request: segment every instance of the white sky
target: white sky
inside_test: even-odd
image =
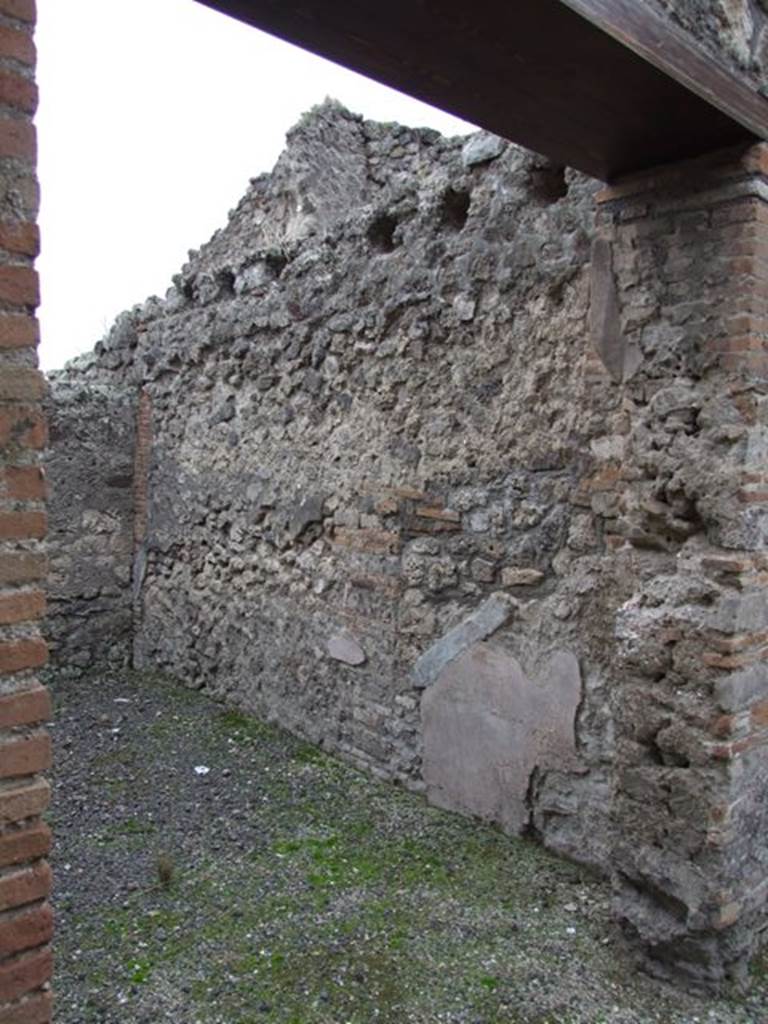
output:
[[[284,135],[304,111],[330,95],[369,118],[437,128],[449,135],[472,130],[460,121],[187,0],[38,0],[38,78],[41,95],[39,117],[42,252],[41,365],[50,370],[93,346],[119,312],[154,294],[163,295],[190,250],[207,241],[245,191],[249,178],[271,168],[284,145]]]

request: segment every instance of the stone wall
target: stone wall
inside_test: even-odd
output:
[[[135,650],[137,664],[159,666],[286,726],[376,773],[422,788],[421,688],[410,675],[418,658],[497,593],[511,598],[495,642],[513,650],[526,680],[538,680],[557,649],[578,657],[594,652],[578,739],[574,723],[583,685],[563,727],[575,775],[572,813],[538,816],[550,843],[591,863],[606,863],[605,767],[610,756],[601,696],[608,662],[599,634],[583,631],[576,613],[592,589],[605,543],[590,504],[591,436],[617,403],[617,393],[605,389],[595,404],[584,369],[594,185],[572,174],[567,180],[531,156],[486,135],[452,143],[435,134],[365,123],[330,103],[297,128],[273,176],[255,181],[227,227],[184,268],[169,296],[126,315],[98,351],[88,379],[136,383],[151,400],[153,449]],[[518,830],[533,824],[528,789],[536,758],[519,768],[514,806],[487,816],[514,819]],[[473,812],[438,780],[429,791]]]
[[[762,151],[730,153],[660,175],[648,174],[598,197],[596,185],[482,133],[465,141],[366,122],[327,102],[296,127],[273,174],[256,179],[226,226],[181,270],[168,294],[125,313],[91,357],[56,381],[140,391],[134,657],[283,725],[379,775],[425,791],[435,803],[497,821],[510,832],[533,831],[551,848],[614,875],[619,918],[654,970],[709,985],[741,980],[764,917],[764,669],[763,551],[765,546],[763,400],[768,365],[763,287],[765,158]]]
[[[22,1024],[47,1024],[51,1018],[51,950],[52,912],[47,900],[52,878],[46,858],[50,844],[50,831],[40,817],[47,807],[50,789],[44,775],[50,764],[50,740],[44,726],[51,714],[50,698],[36,675],[47,659],[39,623],[45,611],[44,581],[46,565],[43,541],[46,530],[45,489],[39,454],[46,441],[42,401],[46,382],[37,368],[36,347],[39,335],[35,312],[40,297],[34,264],[39,244],[37,225],[38,195],[35,130],[32,121],[36,106],[34,27],[35,7],[33,0],[0,0],[0,1020]]]
[[[48,401],[49,443],[45,461],[50,499],[51,558],[49,563],[47,631],[53,663],[79,671],[95,664],[129,665],[133,638],[133,618],[131,576],[134,534],[134,443],[136,427],[135,391],[74,383],[54,384],[55,402]]]

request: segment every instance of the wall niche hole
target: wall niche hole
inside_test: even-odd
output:
[[[372,221],[367,230],[367,239],[374,250],[384,253],[391,253],[396,247],[394,236],[398,223],[397,219],[390,214],[384,213],[379,215]]]
[[[534,198],[547,205],[552,205],[568,194],[568,186],[565,175],[565,167],[558,165],[546,165],[532,168],[529,175],[530,192]]]
[[[461,231],[465,225],[468,217],[471,199],[471,193],[466,190],[449,187],[442,196],[440,206],[440,227],[453,231]]]
[[[216,279],[218,285],[222,296],[229,296],[234,294],[235,275],[232,270],[225,268],[217,272]]]
[[[280,277],[288,262],[286,255],[282,252],[278,251],[271,251],[266,254],[265,261],[266,268],[268,273],[272,279],[276,279]]]

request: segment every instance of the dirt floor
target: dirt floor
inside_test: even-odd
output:
[[[532,844],[428,807],[420,798],[369,779],[276,728],[264,726],[164,679],[124,672],[71,681],[54,677],[56,761],[55,798],[51,816],[56,835],[57,1023],[182,1024],[432,1024],[765,1024],[768,1020],[768,977],[758,965],[750,996],[736,1001],[708,1001],[686,996],[635,973],[610,922],[608,887]]]

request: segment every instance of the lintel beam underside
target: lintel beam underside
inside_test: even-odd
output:
[[[471,4],[457,0],[332,0],[199,0],[206,5],[430,103],[533,150],[606,181],[643,168],[692,157],[724,147],[768,138],[768,102],[736,74],[705,56],[684,33],[636,0],[478,0]]]

